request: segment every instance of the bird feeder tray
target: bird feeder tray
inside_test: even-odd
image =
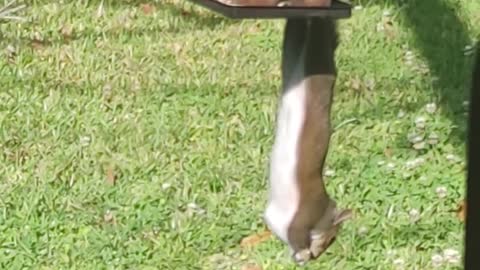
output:
[[[351,16],[351,5],[337,0],[190,0],[194,3],[230,18],[239,19],[270,19],[293,18],[321,17],[337,19],[347,18]]]

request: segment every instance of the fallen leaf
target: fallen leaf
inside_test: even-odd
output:
[[[384,19],[383,24],[384,30],[386,37],[390,40],[394,40],[396,37],[396,33],[394,28],[393,23],[390,19]]]
[[[8,45],[5,51],[6,52],[6,56],[9,63],[13,64],[15,62],[16,54],[17,56],[17,51],[15,47],[11,45]]]
[[[60,32],[63,37],[65,40],[69,40],[72,39],[73,35],[73,27],[69,24],[67,23],[61,26],[63,27],[60,28]]]
[[[110,83],[108,83],[104,85],[103,90],[103,97],[106,102],[111,102],[113,98],[113,94],[112,87]]]
[[[112,224],[116,224],[116,220],[112,212],[108,210],[107,210],[103,217],[104,221],[104,222]]]
[[[426,143],[422,141],[422,142],[415,143],[413,146],[414,149],[417,150],[425,149],[426,145]]]
[[[271,237],[272,233],[269,231],[267,230],[262,232],[248,236],[242,239],[240,245],[242,247],[251,247],[259,244],[267,240]]]
[[[457,209],[457,217],[463,222],[465,221],[466,217],[467,206],[465,200],[461,202],[460,202]]]
[[[132,78],[131,86],[131,90],[134,92],[139,92],[141,89],[141,85],[140,81],[136,78],[134,78],[133,80]]]
[[[71,47],[67,46],[62,46],[60,51],[59,58],[60,62],[65,63],[73,63],[74,61],[74,60]]]
[[[183,46],[182,45],[178,43],[174,43],[173,45],[173,49],[174,53],[178,55],[182,50]]]
[[[116,177],[113,166],[111,165],[109,165],[106,170],[106,182],[111,185],[115,185],[116,181]]]
[[[153,5],[149,4],[141,4],[140,7],[142,11],[145,15],[149,15],[155,12],[155,7]]]
[[[384,149],[384,153],[387,158],[393,157],[392,156],[393,154],[393,150],[392,149],[387,147],[387,148]]]
[[[242,265],[241,270],[262,270],[262,267],[259,266],[254,264],[248,264],[243,266]]]
[[[45,48],[46,44],[44,41],[36,39],[32,39],[31,42],[31,47],[36,50],[41,50]]]
[[[350,87],[354,89],[352,90],[359,91],[360,91],[361,85],[361,80],[357,77],[353,78],[351,78],[349,82],[350,83]]]
[[[370,78],[371,79],[367,79],[365,82],[365,86],[366,86],[368,90],[373,90],[375,87],[375,80]]]

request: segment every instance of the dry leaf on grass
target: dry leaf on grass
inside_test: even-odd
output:
[[[384,32],[386,36],[389,40],[393,40],[396,38],[396,34],[395,29],[393,25],[393,22],[389,19],[385,19],[383,22],[383,24]]]
[[[106,170],[106,182],[111,185],[115,185],[116,181],[116,176],[114,171],[114,167],[111,165],[109,165]]]
[[[359,77],[357,76],[350,78],[347,81],[346,79],[345,85],[346,87],[351,89],[357,92],[360,92],[362,87],[362,83]]]
[[[354,78],[350,80],[350,85],[354,90],[359,91],[360,91],[361,86],[361,82],[359,78],[357,77]]]
[[[457,217],[463,222],[465,221],[466,217],[467,206],[465,201],[463,201],[459,203],[458,207],[456,213],[457,211]]]
[[[103,217],[103,221],[108,224],[114,224],[114,225],[116,224],[116,220],[115,217],[111,211],[107,210],[104,215]]]
[[[112,86],[110,83],[106,83],[103,87],[103,96],[104,100],[108,103],[112,101],[113,97],[113,93]]]
[[[181,15],[184,16],[189,16],[190,14],[190,12],[185,10],[181,10]]]
[[[73,26],[70,24],[67,23],[63,25],[62,26],[59,31],[60,31],[60,33],[65,40],[71,40],[73,37],[74,29],[73,31]]]
[[[150,4],[141,4],[140,7],[142,11],[145,15],[149,15],[155,12],[155,6],[154,6]]]
[[[269,231],[267,230],[262,232],[248,236],[242,239],[240,245],[242,247],[251,247],[259,244],[267,240],[271,237],[272,233]]]
[[[259,266],[254,264],[247,264],[243,266],[242,265],[241,270],[262,270],[262,267]]]
[[[384,154],[387,158],[391,158],[393,155],[393,151],[392,149],[387,147],[387,148],[384,149]]]
[[[44,41],[36,39],[32,39],[30,42],[30,46],[35,50],[43,50],[47,45],[48,44]]]
[[[14,46],[10,45],[9,44],[5,50],[6,56],[6,57],[9,63],[12,64],[14,63],[17,55],[17,50]]]

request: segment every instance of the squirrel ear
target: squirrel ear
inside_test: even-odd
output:
[[[350,209],[344,209],[336,212],[333,224],[334,226],[338,225],[346,220],[351,218],[353,214],[352,210]]]

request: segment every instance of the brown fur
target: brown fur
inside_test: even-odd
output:
[[[305,119],[302,130],[298,152],[299,160],[297,170],[297,178],[300,196],[299,208],[288,231],[289,242],[294,251],[310,248],[310,233],[325,215],[330,203],[334,203],[329,197],[324,184],[322,173],[330,138],[330,112],[332,100],[332,94],[335,82],[336,74],[334,55],[337,44],[336,26],[333,20],[314,18],[298,27],[295,31],[304,31],[306,35],[306,53],[304,59],[301,59],[305,68],[305,74],[299,79],[304,81],[306,85],[306,106]],[[286,35],[286,39],[294,37]]]

